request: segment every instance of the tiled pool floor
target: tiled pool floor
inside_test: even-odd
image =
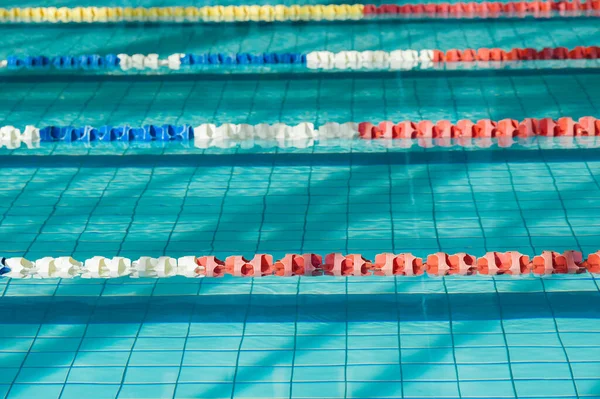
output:
[[[600,69],[592,68],[568,71],[547,69],[536,71],[468,71],[397,74],[387,73],[319,74],[277,74],[213,75],[193,74],[181,76],[151,76],[143,75],[121,76],[4,76],[1,80],[0,115],[4,125],[12,125],[24,130],[25,125],[93,126],[126,124],[130,126],[174,124],[229,123],[279,123],[293,124],[308,122],[320,125],[330,122],[367,121],[440,120],[480,119],[487,118],[495,120],[570,116],[574,118],[598,115],[600,105]]]
[[[168,255],[173,256],[212,254],[222,257],[234,254],[272,253],[277,256],[287,253],[328,252],[361,253],[371,258],[378,252],[410,252],[422,256],[436,251],[483,253],[494,250],[517,250],[530,255],[548,249],[560,251],[574,249],[588,253],[597,251],[600,237],[600,164],[597,160],[598,150],[539,150],[449,151],[414,153],[408,162],[407,153],[329,153],[200,155],[196,156],[160,155],[42,157],[19,155],[5,157],[0,174],[6,185],[0,187],[0,253],[31,258],[72,255],[83,260],[94,255],[130,257]]]
[[[0,25],[0,34],[4,37],[0,55],[2,59],[10,55],[57,55],[158,53],[164,57],[174,53],[234,52],[307,52],[319,50],[337,51],[358,50],[438,49],[496,47],[507,49],[515,47],[569,47],[597,45],[598,27],[595,18],[539,20],[532,24],[530,19],[483,20],[374,21],[290,23],[256,24],[166,24],[160,25],[126,24],[114,25],[109,29],[102,25],[70,25],[66,24],[44,25]]]
[[[1,305],[0,391],[10,399],[142,398],[146,399],[287,398],[600,398],[600,294],[596,280],[588,275],[540,278],[370,278],[282,278],[247,279],[87,280],[1,281]]]

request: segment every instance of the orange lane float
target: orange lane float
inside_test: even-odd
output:
[[[550,17],[554,11],[561,15],[568,13],[584,13],[593,15],[600,10],[600,1],[596,0],[582,2],[578,0],[562,1],[533,1],[485,2],[459,2],[451,4],[445,3],[405,4],[401,5],[391,4],[385,4],[378,6],[371,4],[365,5],[363,10],[364,16],[376,16],[380,15],[397,16],[425,16],[430,18],[436,17],[471,18],[524,17],[530,15],[538,17]]]
[[[503,50],[498,48],[460,49],[452,49],[445,51],[434,49],[432,61],[437,63],[470,62],[497,62],[520,61],[532,61],[537,60],[541,61],[560,60],[564,60],[597,59],[600,55],[600,47],[596,46],[580,46],[570,49],[565,47],[545,48],[538,50],[531,48],[514,48],[510,50]]]
[[[250,259],[240,256],[230,256],[222,261],[213,256],[185,256],[178,259],[166,256],[157,258],[143,257],[136,261],[117,257],[110,259],[99,256],[80,262],[70,257],[45,257],[33,262],[21,257],[6,258],[0,257],[0,276],[11,278],[71,278],[79,276],[83,278],[152,277],[171,277],[177,275],[188,277],[223,277],[227,275],[258,278],[268,276],[417,276],[421,275],[436,276],[461,276],[478,275],[487,276],[508,275],[541,276],[562,274],[600,273],[600,251],[593,252],[585,259],[579,251],[567,251],[563,252],[545,251],[533,258],[515,251],[503,252],[489,252],[479,258],[467,253],[450,254],[439,252],[427,256],[424,260],[409,253],[386,253],[376,254],[374,262],[359,254],[330,253],[324,257],[316,254],[288,254],[277,260],[267,254],[257,254]],[[111,266],[118,265],[118,270]]]
[[[459,275],[542,275],[561,274],[600,273],[600,251],[590,254],[588,258],[584,259],[581,252],[569,251],[562,253],[547,251],[533,258],[515,251],[507,252],[489,252],[479,258],[466,253],[449,254],[440,252],[428,255],[425,261],[408,253],[399,254],[387,253],[377,254],[374,262],[358,254],[344,255],[340,253],[327,254],[324,258],[316,254],[288,254],[280,260],[274,261],[272,255],[258,254],[249,260],[241,256],[231,256],[222,261],[212,256],[196,257],[196,274],[208,277],[221,277],[228,275],[243,277],[260,277],[273,275],[282,277],[327,275],[328,276],[416,276],[426,274],[432,276]]]
[[[385,121],[375,124],[368,122],[362,122],[358,124],[359,137],[366,139],[407,139],[434,138],[438,139],[447,138],[499,138],[503,137],[522,138],[537,136],[557,137],[566,136],[600,136],[600,119],[588,116],[575,120],[569,117],[563,117],[556,120],[549,118],[536,119],[528,118],[522,121],[511,119],[505,119],[498,121],[483,119],[476,122],[468,120],[460,120],[455,123],[445,120],[434,122],[427,120],[418,122],[404,121],[395,124],[389,121]]]

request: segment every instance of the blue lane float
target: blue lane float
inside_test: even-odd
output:
[[[97,54],[73,56],[67,55],[51,57],[43,56],[9,56],[6,60],[7,69],[44,69],[53,68],[62,70],[81,69],[88,70],[111,69],[157,69],[162,66],[171,69],[178,69],[183,66],[191,67],[195,66],[224,65],[266,65],[283,64],[288,65],[297,64],[302,65],[306,64],[307,55],[299,53],[261,53],[257,54],[245,53],[206,53],[196,54],[188,53],[186,54],[174,54],[166,58],[160,58],[155,54],[146,55],[136,54],[132,55],[120,54],[97,55]]]
[[[190,125],[146,125],[141,127],[119,126],[103,126],[96,128],[90,126],[80,127],[67,127],[50,126],[40,129],[39,134],[41,142],[108,142],[116,141],[125,142],[136,141],[140,142],[159,141],[180,141],[193,139],[194,135],[194,128]]]

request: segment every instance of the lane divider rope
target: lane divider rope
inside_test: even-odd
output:
[[[455,123],[445,120],[434,122],[427,120],[418,122],[408,121],[397,123],[386,121],[378,123],[365,122],[327,123],[317,128],[311,123],[301,123],[297,125],[289,125],[280,123],[251,125],[247,124],[202,124],[195,127],[191,125],[147,125],[140,127],[132,127],[127,125],[94,127],[90,126],[76,127],[67,127],[50,126],[39,129],[29,124],[23,131],[13,126],[0,127],[0,142],[123,142],[180,141],[234,140],[323,139],[352,139],[359,138],[368,140],[381,139],[437,139],[526,138],[535,136],[560,137],[600,136],[600,120],[590,116],[575,119],[568,117],[562,117],[558,119],[546,118],[539,119],[529,118],[523,120],[505,119],[498,121],[483,119],[478,121],[462,120]]]
[[[418,68],[425,69],[444,63],[502,62],[565,60],[594,60],[600,58],[600,46],[579,46],[571,49],[565,47],[545,48],[539,50],[531,48],[514,48],[508,51],[497,48],[434,50],[418,50],[370,51],[344,51],[335,53],[327,51],[315,51],[304,54],[300,53],[212,53],[192,54],[177,53],[161,59],[158,54],[123,54],[64,56],[10,56],[5,60],[0,61],[0,67],[11,69],[46,69],[52,67],[63,70],[81,69],[90,70],[106,69],[137,70],[166,68],[177,71],[182,67],[188,67],[210,65],[304,65],[310,69],[385,69],[408,70]]]
[[[407,4],[400,5],[388,4],[378,6],[357,4],[299,5],[257,5],[186,7],[182,6],[164,7],[46,7],[0,8],[0,23],[104,23],[127,22],[166,22],[170,23],[203,22],[238,22],[247,21],[264,22],[287,21],[314,21],[357,20],[382,17],[429,18],[494,18],[511,17],[521,18],[530,17],[549,18],[555,15],[562,17],[579,16],[600,16],[600,0],[589,0],[584,2],[559,0],[561,1],[539,1],[481,2]]]
[[[590,254],[585,260],[580,252],[567,250],[564,254],[547,250],[532,258],[515,251],[504,252],[489,252],[479,258],[465,253],[449,254],[440,252],[429,255],[424,260],[409,253],[399,254],[387,253],[377,254],[374,262],[356,254],[331,253],[324,257],[316,254],[289,254],[275,261],[272,255],[258,254],[251,259],[240,256],[229,256],[223,261],[213,256],[185,256],[178,259],[166,256],[157,258],[143,257],[133,261],[123,257],[110,258],[95,256],[82,262],[68,256],[55,258],[45,257],[32,262],[22,257],[1,258],[0,275],[11,278],[115,278],[127,276],[134,278],[145,277],[155,278],[172,277],[178,275],[188,277],[221,277],[228,275],[240,277],[290,276],[376,276],[416,276],[426,274],[433,276],[458,275],[538,275],[600,273],[600,251]]]

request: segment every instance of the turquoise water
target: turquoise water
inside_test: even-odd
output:
[[[110,280],[16,281],[2,284],[2,369],[0,390],[11,398],[137,398],[151,399],[244,398],[536,398],[597,398],[600,389],[599,362],[600,315],[598,281],[588,276],[513,279],[502,277],[491,279],[468,277],[436,279],[428,278],[328,278],[208,279]]]
[[[280,122],[290,124],[309,122],[319,125],[329,122],[367,121],[450,120],[489,118],[495,120],[570,116],[574,118],[597,115],[600,107],[600,68],[570,70],[550,69],[523,71],[440,71],[405,73],[287,74],[263,74],[255,72],[232,75],[223,74],[94,76],[74,76],[70,75],[6,76],[1,81],[0,116],[5,124],[24,128],[28,123],[39,126],[54,125],[92,126],[127,124],[134,126],[153,124],[247,123],[252,124]]]
[[[509,50],[516,47],[569,47],[598,45],[599,27],[595,18],[572,19],[524,20],[520,19],[494,20],[476,20],[382,21],[297,23],[253,24],[208,24],[204,25],[188,24],[173,24],[148,26],[133,24],[113,26],[109,29],[102,25],[31,25],[24,29],[22,25],[0,25],[0,34],[4,37],[0,58],[10,55],[54,55],[159,53],[162,57],[177,53],[229,52],[306,52],[324,50],[335,52],[349,50],[383,50],[390,51],[400,49],[438,49],[495,47]]]
[[[484,398],[600,398],[600,292],[597,276],[587,275],[463,277],[193,279],[23,280],[0,278],[0,399],[73,399]],[[303,148],[280,148],[272,143],[246,143],[226,149],[196,149],[190,143],[110,144],[92,145],[43,144],[39,149],[0,150],[0,256],[24,256],[33,260],[46,256],[128,256],[240,255],[302,253],[360,253],[371,260],[379,252],[409,252],[422,257],[433,252],[466,252],[479,256],[488,251],[516,250],[531,256],[545,250],[595,252],[600,242],[600,141],[536,138],[510,148],[387,148],[384,142],[336,141]],[[395,73],[305,73],[293,68],[282,73],[268,68],[227,73],[122,74],[118,75],[5,71],[0,76],[0,117],[3,125],[84,125],[315,122],[441,120],[600,116],[600,73],[594,62],[563,70],[559,61],[533,70],[435,71]],[[530,47],[597,45],[598,25],[595,19],[582,19],[203,25],[0,25],[3,42],[0,55],[123,53],[333,51],[411,48]],[[139,1],[104,0],[93,5],[142,5]],[[182,4],[164,0],[143,6]],[[87,4],[64,0],[54,6]],[[18,6],[38,5],[27,0]]]
[[[69,256],[84,259],[97,255],[130,257],[167,255],[177,257],[192,254],[214,254],[220,258],[235,254],[272,253],[277,257],[286,253],[327,252],[362,253],[371,259],[380,252],[412,252],[420,257],[435,252],[469,252],[479,256],[488,251],[518,250],[530,255],[549,249],[560,251],[572,249],[595,253],[600,237],[600,149],[550,149],[470,150],[390,151],[364,148],[348,149],[329,147],[293,152],[270,150],[197,155],[199,151],[190,150],[164,155],[151,150],[121,151],[92,150],[88,156],[64,156],[70,150],[59,145],[54,155],[42,157],[26,154],[6,156],[0,161],[2,177],[8,184],[0,189],[2,198],[0,226],[0,252],[35,259],[45,256]]]

